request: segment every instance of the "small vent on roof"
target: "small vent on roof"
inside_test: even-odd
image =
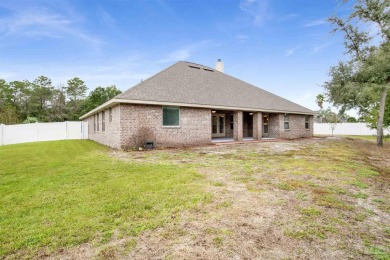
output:
[[[188,66],[192,68],[200,69],[201,68],[196,66],[190,65]]]
[[[202,68],[207,71],[214,72],[214,70],[206,68]]]

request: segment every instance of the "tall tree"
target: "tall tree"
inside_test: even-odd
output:
[[[91,91],[87,98],[83,108],[83,112],[82,114],[86,113],[91,110],[108,101],[121,93],[121,90],[117,89],[115,85],[111,85],[113,86],[102,87],[98,87]]]
[[[86,94],[87,88],[83,81],[77,77],[74,78],[67,81],[67,87],[65,88],[67,96],[69,100],[67,106],[68,104],[68,119],[73,120],[78,120],[82,106],[82,104]]]
[[[10,95],[12,105],[15,109],[21,118],[25,118],[30,115],[31,109],[30,105],[31,89],[31,83],[28,81],[14,81],[9,83]]]
[[[325,100],[325,98],[323,94],[318,94],[316,97],[316,101],[317,105],[321,108],[319,109],[323,109],[323,104]]]
[[[54,87],[52,85],[52,81],[48,78],[44,76],[40,76],[32,82],[31,103],[32,111],[31,115],[37,118],[42,121],[49,121],[48,116],[50,115],[51,101],[53,94]]]
[[[64,121],[67,119],[66,108],[66,94],[65,87],[61,84],[55,88],[53,92],[52,103],[52,112],[50,121],[57,121],[59,122]]]
[[[12,89],[8,83],[3,79],[0,79],[0,124],[15,124],[20,122],[20,118],[16,108],[13,106]]]
[[[346,20],[336,17],[329,18],[329,21],[336,26],[335,31],[341,31],[344,35],[344,45],[349,58],[347,61],[342,61],[336,66],[330,68],[330,81],[325,83],[325,88],[328,96],[335,106],[341,106],[343,110],[354,108],[358,108],[361,114],[371,113],[377,106],[378,114],[376,121],[377,135],[377,145],[383,147],[383,126],[387,92],[390,86],[390,1],[386,0],[356,0],[353,11]],[[379,31],[378,35],[382,40],[379,46],[373,44],[369,33],[362,30],[357,26],[362,24],[375,25]],[[349,0],[343,0],[344,4]]]

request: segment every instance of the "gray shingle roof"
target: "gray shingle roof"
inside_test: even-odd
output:
[[[209,67],[193,63],[183,62],[178,62],[117,96],[116,99],[137,100],[148,101],[204,105],[243,108],[252,108],[258,110],[295,112],[298,113],[313,113],[313,111],[255,86],[233,77],[215,70]]]

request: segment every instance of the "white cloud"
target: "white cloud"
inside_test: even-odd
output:
[[[245,34],[238,34],[237,36],[236,34],[236,38],[235,36],[237,42],[239,43],[243,43],[247,41],[249,38],[249,36]]]
[[[286,97],[295,103],[303,106],[313,110],[314,111],[319,110],[318,106],[315,101],[315,98],[318,93],[316,93],[315,95],[314,90],[309,90],[303,93],[297,93],[297,95],[288,97]]]
[[[286,50],[285,52],[285,56],[288,57],[293,55],[299,48],[299,46],[297,47],[291,48]]]
[[[167,57],[159,61],[162,63],[167,62],[178,61],[182,61],[186,60],[191,57],[191,49],[190,47],[187,47],[173,51],[167,55]]]
[[[116,21],[114,17],[109,14],[106,10],[101,7],[99,7],[98,10],[99,15],[102,21],[105,24],[113,25],[116,24]]]
[[[172,62],[188,60],[193,54],[194,53],[211,45],[211,41],[207,40],[204,40],[178,49],[173,51],[169,53],[163,58],[157,61],[159,63],[168,63]]]
[[[318,45],[314,45],[312,50],[312,54],[317,53],[324,49],[325,49],[331,45],[333,44],[331,43],[323,43],[325,44]]]
[[[22,37],[61,38],[72,37],[82,41],[93,48],[99,48],[103,42],[96,37],[86,32],[80,28],[80,26],[76,20],[61,14],[52,11],[45,8],[36,8],[34,9],[23,9],[13,10],[10,15],[0,18],[0,36],[4,38],[12,36]]]
[[[253,25],[258,26],[262,25],[266,17],[267,13],[268,5],[268,1],[266,0],[241,0],[240,5],[239,3],[239,8],[246,13],[253,19]]]
[[[320,19],[316,20],[313,20],[308,22],[304,24],[304,27],[309,27],[320,26],[325,24],[328,22],[324,19]]]

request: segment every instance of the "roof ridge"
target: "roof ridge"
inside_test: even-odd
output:
[[[186,61],[180,61],[183,62],[187,63],[201,66],[205,68],[209,68],[214,70],[216,70],[208,66],[202,64]]]
[[[144,80],[137,84],[114,97],[115,98],[121,98],[119,97],[131,91],[140,86],[146,82],[149,81],[157,76],[162,73],[176,65],[185,61],[179,61],[177,62],[155,74]]]

